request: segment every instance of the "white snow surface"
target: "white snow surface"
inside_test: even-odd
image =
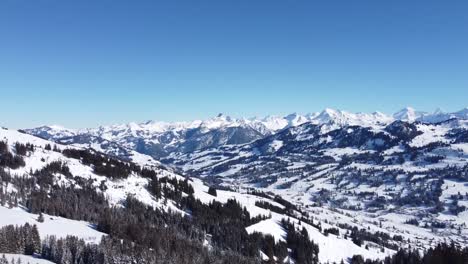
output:
[[[29,213],[22,208],[14,208],[10,209],[0,205],[0,226],[13,225],[23,225],[27,223],[37,226],[41,238],[45,238],[47,236],[66,237],[68,235],[74,235],[84,240],[89,243],[99,243],[101,239],[105,234],[98,231],[89,223],[84,221],[79,221],[43,214],[44,218],[44,223],[37,222],[38,215]]]
[[[4,256],[5,256],[8,261],[15,261],[14,263],[16,264],[18,260],[19,259],[20,259],[22,264],[53,264],[53,262],[47,260],[41,259],[35,256],[30,256],[18,254],[11,254],[1,253],[0,251],[0,258]]]

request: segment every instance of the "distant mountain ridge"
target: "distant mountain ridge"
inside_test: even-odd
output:
[[[444,121],[454,118],[463,119],[468,119],[468,108],[452,113],[445,113],[439,110],[431,114],[415,110],[408,106],[391,116],[379,112],[369,113],[355,113],[327,108],[320,112],[302,115],[295,113],[284,116],[269,116],[262,118],[235,118],[221,114],[209,119],[184,122],[172,122],[149,121],[141,123],[130,123],[75,130],[62,127],[56,125],[25,129],[27,133],[47,139],[56,141],[65,144],[72,144],[96,149],[105,153],[122,157],[128,156],[128,150],[134,150],[157,159],[165,158],[172,153],[190,153],[194,151],[218,147],[226,145],[235,145],[248,143],[276,133],[283,129],[309,123],[317,125],[326,124],[336,127],[348,125],[377,128],[381,128],[397,120],[412,122],[423,122],[432,123]]]
[[[200,120],[177,122],[149,121],[138,123],[132,122],[125,124],[119,124],[107,126],[100,126],[97,128],[73,129],[66,128],[58,125],[46,125],[26,130],[31,130],[49,132],[49,136],[61,137],[100,131],[119,130],[125,129],[137,131],[142,130],[149,132],[159,133],[170,131],[177,131],[196,128],[202,128],[206,130],[216,129],[224,127],[232,127],[249,126],[261,130],[262,128],[271,131],[276,131],[288,127],[300,125],[307,122],[311,122],[314,124],[320,124],[330,122],[345,123],[355,125],[362,125],[376,123],[390,123],[396,120],[412,122],[422,122],[433,123],[445,121],[453,118],[468,119],[468,107],[455,112],[444,112],[440,109],[436,109],[433,113],[418,111],[411,107],[406,107],[391,115],[376,111],[372,113],[354,113],[346,111],[328,108],[320,112],[304,114],[293,113],[285,116],[270,115],[262,118],[236,118],[219,113],[216,117],[204,120]]]

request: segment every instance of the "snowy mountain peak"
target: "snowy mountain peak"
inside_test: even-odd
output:
[[[297,126],[309,121],[310,121],[307,117],[296,113],[292,113],[292,114],[285,116],[286,121],[287,119],[288,125],[289,126]]]
[[[34,129],[35,131],[34,135],[45,138],[56,137],[65,137],[72,136],[76,134],[76,131],[72,129],[68,129],[63,127],[64,126],[56,125],[51,125],[49,126],[45,125]]]
[[[293,120],[298,118],[300,116],[295,112],[293,113],[292,113],[288,115],[287,114],[284,118],[287,120]]]
[[[262,119],[257,119],[255,120],[259,120],[265,127],[271,131],[277,131],[286,127],[290,124],[286,118],[287,117],[282,117],[273,115],[269,115]]]
[[[384,125],[391,123],[394,119],[389,116],[379,112],[375,112],[371,114],[363,113],[352,113],[345,111],[338,110],[327,108],[317,115],[311,118],[311,122],[317,124],[323,124],[327,123],[336,125],[340,126],[351,125],[357,125],[367,127],[372,127]]]
[[[337,118],[341,115],[341,112],[339,110],[335,110],[330,108],[326,108],[314,119],[322,123],[326,123],[332,121]]]
[[[439,107],[437,108],[436,109],[433,114],[442,114],[445,112],[440,108]]]
[[[458,118],[467,119],[468,117],[468,107],[467,107],[463,108],[463,109],[459,111],[454,113]]]
[[[396,120],[400,120],[404,121],[413,122],[420,118],[426,114],[425,112],[417,111],[413,108],[411,107],[407,107],[403,109],[394,114],[393,116]]]
[[[324,113],[325,113],[329,115],[335,115],[340,112],[342,111],[330,108],[326,108],[321,112]]]
[[[55,124],[56,125],[52,125],[48,126],[52,129],[59,130],[70,130],[68,129],[67,129],[63,126]]]

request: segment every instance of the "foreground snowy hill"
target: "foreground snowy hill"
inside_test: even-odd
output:
[[[87,243],[99,244],[101,239],[108,236],[115,237],[122,231],[112,231],[113,227],[102,223],[108,216],[105,212],[115,205],[120,210],[134,210],[139,202],[155,210],[164,218],[174,215],[179,215],[187,221],[191,219],[203,219],[200,214],[205,210],[219,206],[236,209],[237,203],[244,211],[243,229],[236,231],[245,236],[262,240],[257,234],[271,235],[278,247],[285,247],[285,251],[269,251],[263,245],[253,251],[251,257],[267,260],[272,257],[293,261],[299,256],[286,253],[297,250],[290,240],[294,230],[306,232],[306,238],[318,246],[318,254],[313,250],[308,250],[312,263],[315,256],[321,262],[334,261],[338,262],[358,254],[371,259],[383,258],[395,252],[396,241],[381,245],[371,241],[364,241],[359,245],[352,240],[351,230],[332,225],[309,216],[294,205],[276,196],[265,193],[242,193],[226,190],[216,190],[214,194],[200,179],[189,179],[180,176],[160,165],[149,157],[145,159],[140,158],[141,164],[123,162],[105,155],[73,147],[58,144],[12,130],[0,129],[1,175],[0,218],[0,226],[29,224],[37,226],[41,239],[50,236],[65,239],[70,234]],[[238,235],[218,236],[216,228],[212,227],[196,235],[192,229],[192,236],[198,237],[206,249],[225,244],[226,249],[234,250],[224,239],[235,240]],[[340,248],[339,255],[335,251],[336,247]],[[301,238],[302,244],[308,241]],[[221,214],[216,217],[228,217]],[[169,225],[171,220],[163,225]]]

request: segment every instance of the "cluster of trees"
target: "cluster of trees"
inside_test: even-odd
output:
[[[453,139],[454,139],[455,142],[453,143],[467,143],[468,141],[468,129],[464,128],[455,128],[450,131],[449,130],[448,136]]]
[[[394,242],[402,240],[401,236],[396,235],[392,237],[387,233],[378,231],[376,232],[372,232],[363,228],[360,229],[355,226],[352,226],[348,224],[339,224],[339,228],[346,229],[349,231],[343,236],[346,238],[350,238],[356,245],[361,246],[364,244],[364,241],[369,241],[381,246],[389,249],[398,250],[398,244]]]
[[[34,152],[35,149],[33,144],[29,143],[24,144],[17,142],[15,144],[15,150],[17,155],[25,156],[29,153],[27,152]]]
[[[71,149],[66,149],[62,151],[63,155],[69,158],[79,159],[85,165],[92,165],[95,173],[99,175],[105,176],[110,178],[115,179],[127,178],[132,171],[141,171],[140,167],[132,163],[119,160],[119,159],[107,156],[87,150]]]
[[[41,240],[38,231],[37,226],[26,223],[26,224],[22,226],[18,226],[8,225],[0,228],[0,252],[5,253],[31,255],[40,252],[41,246]]]
[[[388,257],[383,260],[371,260],[369,259],[365,260],[361,255],[357,255],[353,256],[350,260],[350,264],[441,264],[445,263],[456,264],[464,264],[468,263],[468,247],[463,248],[452,243],[451,244],[441,243],[435,247],[428,250],[421,256],[418,251],[406,250],[400,249],[395,255]]]
[[[303,227],[300,232],[297,232],[295,224],[290,222],[286,220],[282,220],[282,225],[286,232],[287,232],[286,239],[288,247],[291,249],[291,255],[294,260],[298,263],[309,264],[314,264],[318,263],[318,255],[319,249],[318,245],[313,243],[310,239],[307,230]]]
[[[466,206],[462,205],[459,204],[459,200],[463,199],[463,197],[460,193],[457,195],[452,195],[451,198],[452,200],[449,206],[449,210],[452,214],[457,215],[462,212],[466,210]]]
[[[413,218],[412,219],[406,220],[405,223],[406,224],[417,226],[419,226],[419,221],[417,219]]]
[[[41,189],[33,189],[30,194],[25,197],[25,206],[34,214],[45,213],[66,218],[73,219],[91,221],[93,222],[98,220],[104,208],[109,207],[108,202],[102,193],[97,193],[91,185],[85,185],[79,188],[73,186],[67,187],[55,185],[48,191]]]
[[[164,196],[165,200],[169,199],[174,201],[179,207],[183,202],[183,197],[186,195],[194,195],[194,190],[189,182],[189,178],[180,179],[167,177],[158,177],[155,172],[153,176],[152,174],[147,188],[150,193],[158,200]]]
[[[269,210],[273,212],[275,212],[281,214],[285,214],[285,210],[282,208],[278,206],[277,206],[265,201],[256,201],[255,204],[255,206],[257,206],[261,208]]]
[[[217,190],[212,186],[210,186],[208,190],[208,194],[213,195],[211,196],[217,197]]]
[[[181,238],[176,241],[168,241],[162,244],[166,248],[150,248],[133,243],[127,240],[116,239],[111,237],[103,237],[102,241],[98,244],[90,244],[74,236],[69,236],[58,239],[53,236],[46,237],[42,242],[36,227],[26,224],[22,226],[7,226],[0,228],[0,252],[4,253],[34,255],[39,255],[43,258],[58,264],[115,264],[138,263],[147,264],[170,263],[186,264],[193,263],[248,264],[259,263],[256,259],[248,258],[232,252],[221,251],[217,249],[210,251],[200,243],[196,243],[189,240],[185,240]],[[4,256],[0,261],[1,264],[8,264],[10,263]],[[16,264],[19,262],[12,262],[12,264]]]
[[[16,169],[25,166],[25,162],[22,156],[12,154],[9,150],[8,144],[4,141],[0,141],[0,168],[3,167],[7,167],[12,169]]]
[[[59,173],[63,175],[68,178],[72,178],[73,176],[70,171],[69,167],[64,163],[60,161],[53,161],[42,168],[33,172],[32,171],[32,176],[35,176],[38,185],[42,187],[47,187],[53,185],[54,181],[54,174]]]
[[[173,244],[174,241],[168,241],[166,248],[148,248],[131,242],[127,240],[122,240],[109,237],[103,237],[102,241],[98,244],[87,244],[82,240],[72,236],[59,239],[52,237],[47,237],[43,242],[41,256],[58,264],[125,264],[129,263],[152,264],[174,263],[181,264],[202,263],[237,264],[249,264],[258,263],[256,260],[247,258],[231,252],[223,252],[215,249],[210,251],[201,244],[194,244],[186,240],[179,240],[178,243]]]
[[[339,229],[337,228],[333,228],[333,227],[331,228],[325,228],[323,231],[323,233],[327,236],[329,235],[327,234],[332,234],[338,236],[339,236]]]
[[[46,144],[44,148],[45,150],[52,151],[52,150],[56,152],[61,152],[61,150],[57,147],[58,146],[54,144],[53,148],[51,144]]]

